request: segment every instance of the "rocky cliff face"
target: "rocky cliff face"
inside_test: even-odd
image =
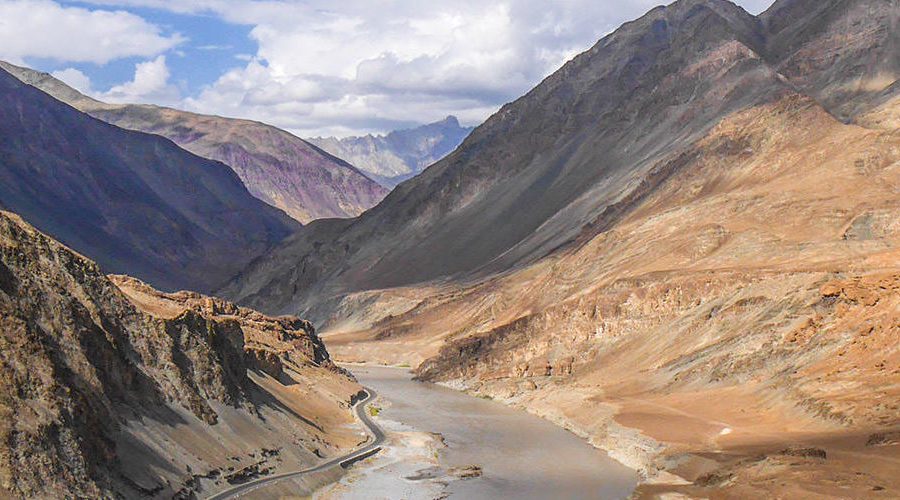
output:
[[[836,117],[844,122],[851,122],[897,95],[896,79],[900,73],[900,44],[898,3],[894,0],[880,1],[854,0],[781,0],[759,17],[766,40],[764,52],[773,67],[802,92],[813,97]]]
[[[149,105],[115,105],[103,103],[87,97],[46,74],[0,62],[0,66],[21,80],[94,117],[122,128],[164,136],[194,154],[224,163],[233,169],[253,196],[285,212],[303,224],[319,218],[356,216],[376,204],[387,194],[387,190],[346,162],[285,131],[258,122],[203,115]]]
[[[373,136],[337,138],[331,137],[309,139],[312,143],[334,155],[350,162],[387,188],[392,189],[402,182],[420,173],[427,167],[448,155],[471,133],[473,127],[461,127],[456,117],[449,116],[444,120],[414,128],[394,131],[384,136]]]
[[[0,154],[4,160],[0,169],[0,204],[75,249],[95,259],[109,272],[129,272],[164,289],[188,288],[208,291],[230,278],[251,260],[300,227],[286,215],[251,196],[234,173],[225,165],[190,154],[163,137],[124,130],[92,118],[22,82],[0,69]]]
[[[190,293],[165,295],[132,278],[104,276],[97,265],[34,229],[12,213],[0,211],[0,367],[5,375],[0,384],[0,437],[0,487],[9,497],[181,497],[222,488],[246,474],[313,462],[315,455],[349,444],[339,428],[352,420],[346,406],[359,387],[333,364],[308,322],[294,318],[270,318],[223,301]]]
[[[475,279],[530,264],[584,236],[608,230],[665,180],[694,160],[684,154],[718,122],[738,111],[778,101],[790,95],[809,96],[842,121],[854,121],[897,94],[893,71],[896,54],[896,9],[892,2],[836,2],[826,18],[795,15],[786,29],[775,14],[796,2],[779,2],[767,16],[754,17],[727,1],[682,0],[627,24],[569,62],[526,95],[503,108],[474,131],[455,152],[413,180],[398,187],[380,205],[349,225],[323,224],[306,230],[265,258],[258,261],[223,291],[229,296],[274,311],[310,311],[316,321],[324,321],[332,311],[320,310],[321,298],[440,279]],[[825,67],[815,57],[831,57],[836,65]],[[851,36],[854,44],[835,44],[842,36]],[[856,57],[875,51],[884,57]],[[890,75],[872,80],[873,74]]]

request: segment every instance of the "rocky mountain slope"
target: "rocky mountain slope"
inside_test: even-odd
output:
[[[309,311],[320,321],[330,312],[310,310],[326,297],[447,278],[477,278],[531,263],[585,235],[600,233],[610,228],[659,184],[693,160],[686,152],[723,118],[748,107],[770,103],[795,93],[813,98],[837,117],[847,105],[856,110],[841,119],[853,120],[897,92],[885,79],[896,72],[896,10],[892,2],[833,1],[825,23],[819,16],[797,16],[790,28],[782,28],[775,13],[817,11],[822,3],[778,2],[768,13],[756,18],[728,1],[682,0],[627,24],[569,62],[526,95],[503,108],[474,131],[455,152],[391,193],[382,203],[352,223],[315,224],[254,265],[224,291],[228,296],[274,311]],[[831,50],[827,65],[820,60],[823,45]],[[853,43],[835,45],[840,37],[851,37]],[[883,53],[882,57],[859,57],[859,53]]]
[[[900,495],[895,469],[900,458],[900,315],[900,85],[900,3],[892,0],[780,0],[757,18],[722,0],[680,0],[623,26],[476,129],[457,151],[391,193],[382,204],[356,220],[312,225],[254,264],[225,290],[241,300],[285,311],[307,310],[331,330],[325,340],[341,359],[417,364],[419,375],[535,412],[576,432],[645,475],[638,497],[679,494],[703,498],[892,498]]]
[[[766,40],[764,51],[773,67],[801,92],[812,97],[837,118],[845,122],[851,122],[897,95],[897,76],[900,72],[900,36],[898,32],[898,3],[894,0],[879,1],[857,0],[827,0],[821,1],[799,0],[777,2],[759,17]]]
[[[103,275],[97,265],[44,235],[12,213],[0,212],[0,361],[4,375],[0,388],[0,437],[0,495],[16,498],[135,498],[187,498],[215,491],[259,474],[299,468],[355,445],[359,437],[347,425],[353,420],[347,406],[360,386],[335,366],[309,323],[293,317],[270,318],[221,300],[185,292],[171,295],[161,293],[130,277]]]
[[[474,127],[461,127],[456,116],[449,116],[443,120],[415,128],[393,131],[383,136],[348,137],[344,138],[324,137],[311,138],[309,141],[326,151],[351,163],[387,188],[392,189],[398,184],[418,174],[426,168],[452,152],[472,131]]]
[[[47,74],[1,62],[0,67],[25,82],[94,117],[122,128],[164,136],[196,155],[223,162],[235,171],[252,195],[281,210],[304,224],[318,218],[356,216],[377,203],[387,194],[387,190],[346,162],[285,131],[258,122],[197,114],[158,106],[129,104],[121,105],[103,103],[83,95]]]
[[[120,129],[86,115],[0,70],[0,206],[17,212],[34,225],[99,262],[107,271],[130,273],[166,289],[184,288],[210,290],[228,279],[249,262],[299,227],[298,222],[251,196],[228,166],[190,154],[163,137]]]

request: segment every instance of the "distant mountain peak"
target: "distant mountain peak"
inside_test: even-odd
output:
[[[454,150],[474,128],[461,126],[457,117],[453,115],[449,115],[442,120],[412,128],[393,131],[385,135],[372,135],[348,137],[344,138],[322,137],[307,139],[312,143],[326,151],[353,164],[385,187],[392,188],[401,182],[416,175]]]

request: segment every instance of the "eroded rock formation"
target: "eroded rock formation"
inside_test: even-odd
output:
[[[245,462],[265,458],[266,467],[312,462],[318,447],[335,449],[344,444],[333,428],[352,420],[346,406],[358,387],[349,375],[336,368],[309,323],[293,317],[270,318],[224,301],[192,293],[163,294],[130,277],[106,277],[95,264],[34,229],[12,213],[0,212],[0,370],[3,374],[0,387],[0,488],[13,497],[185,496],[204,488],[222,487],[228,473]],[[263,456],[263,450],[278,450]]]

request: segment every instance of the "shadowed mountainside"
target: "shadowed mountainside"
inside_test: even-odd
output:
[[[279,209],[303,223],[319,218],[356,216],[380,201],[389,191],[346,162],[287,132],[259,122],[197,114],[158,106],[130,104],[108,104],[86,97],[48,74],[0,62],[0,66],[21,80],[94,117],[122,128],[164,136],[196,155],[223,162],[236,172],[252,195]]]
[[[418,174],[430,165],[441,159],[453,151],[473,129],[473,127],[461,127],[456,117],[449,115],[446,119],[411,129],[393,131],[383,136],[348,137],[344,138],[322,137],[307,139],[312,143],[334,155],[350,162],[387,188],[392,189],[402,182]]]
[[[843,122],[851,122],[897,95],[896,77],[900,72],[900,22],[898,11],[900,7],[896,0],[780,0],[760,16],[766,40],[764,52],[771,65],[802,93],[812,97],[834,116]]]
[[[299,227],[298,223],[250,195],[235,174],[226,165],[187,153],[163,137],[121,129],[86,115],[0,70],[0,154],[4,160],[0,172],[0,205],[19,214],[35,226],[95,260],[109,272],[127,272],[164,289],[188,288],[208,291],[223,283],[249,262]]]
[[[333,363],[309,323],[294,317],[270,318],[221,300],[190,293],[163,294],[132,278],[104,276],[97,265],[34,229],[12,213],[0,212],[0,367],[4,374],[0,388],[0,438],[0,491],[14,498],[118,497],[189,498],[259,474],[310,465],[323,454],[332,454],[355,445],[358,438],[347,426],[353,421],[347,406],[360,387]]]

